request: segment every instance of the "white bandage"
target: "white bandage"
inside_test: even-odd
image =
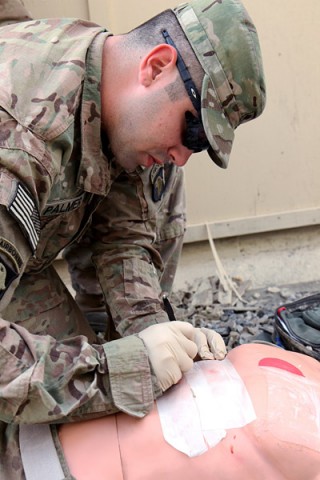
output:
[[[219,361],[204,361],[195,363],[192,369],[186,373],[181,381],[162,397],[157,400],[157,406],[164,437],[167,442],[175,448],[191,457],[199,455],[218,444],[226,435],[226,429],[239,428],[253,421],[256,417],[252,403],[243,381],[229,360]]]

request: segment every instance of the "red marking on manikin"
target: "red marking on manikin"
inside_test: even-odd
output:
[[[278,358],[268,357],[264,358],[259,361],[259,366],[273,367],[276,368],[288,371],[291,373],[304,377],[304,374],[297,367],[286,361]]]

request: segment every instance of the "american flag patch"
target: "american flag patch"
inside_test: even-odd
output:
[[[39,213],[32,196],[28,189],[20,183],[18,183],[14,198],[8,208],[8,209],[11,214],[18,222],[31,247],[33,254],[34,254],[39,240],[40,232],[40,220]]]

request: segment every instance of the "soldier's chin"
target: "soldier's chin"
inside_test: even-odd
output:
[[[133,164],[131,165],[123,165],[123,167],[127,173],[132,173],[136,171],[138,167],[147,168],[148,168],[153,165],[154,165],[155,162],[153,157],[149,156],[148,155],[147,160],[144,159],[140,161],[134,162],[130,162]]]
[[[116,158],[116,163],[121,167],[128,173],[132,173],[136,170],[139,165],[139,163],[138,162],[130,161],[123,160]]]
[[[135,172],[137,168],[137,167],[133,168],[129,168],[125,169],[127,168],[124,169],[126,173],[129,173],[130,174]]]

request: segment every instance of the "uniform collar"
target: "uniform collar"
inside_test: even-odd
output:
[[[110,32],[102,32],[95,37],[89,48],[87,58],[82,100],[81,101],[81,137],[82,157],[79,172],[78,183],[81,188],[88,192],[103,196],[107,194],[114,179],[121,173],[122,169],[115,162],[113,156],[106,146],[106,140],[102,142],[101,117],[101,95],[100,90],[101,86],[102,58],[103,46]]]

